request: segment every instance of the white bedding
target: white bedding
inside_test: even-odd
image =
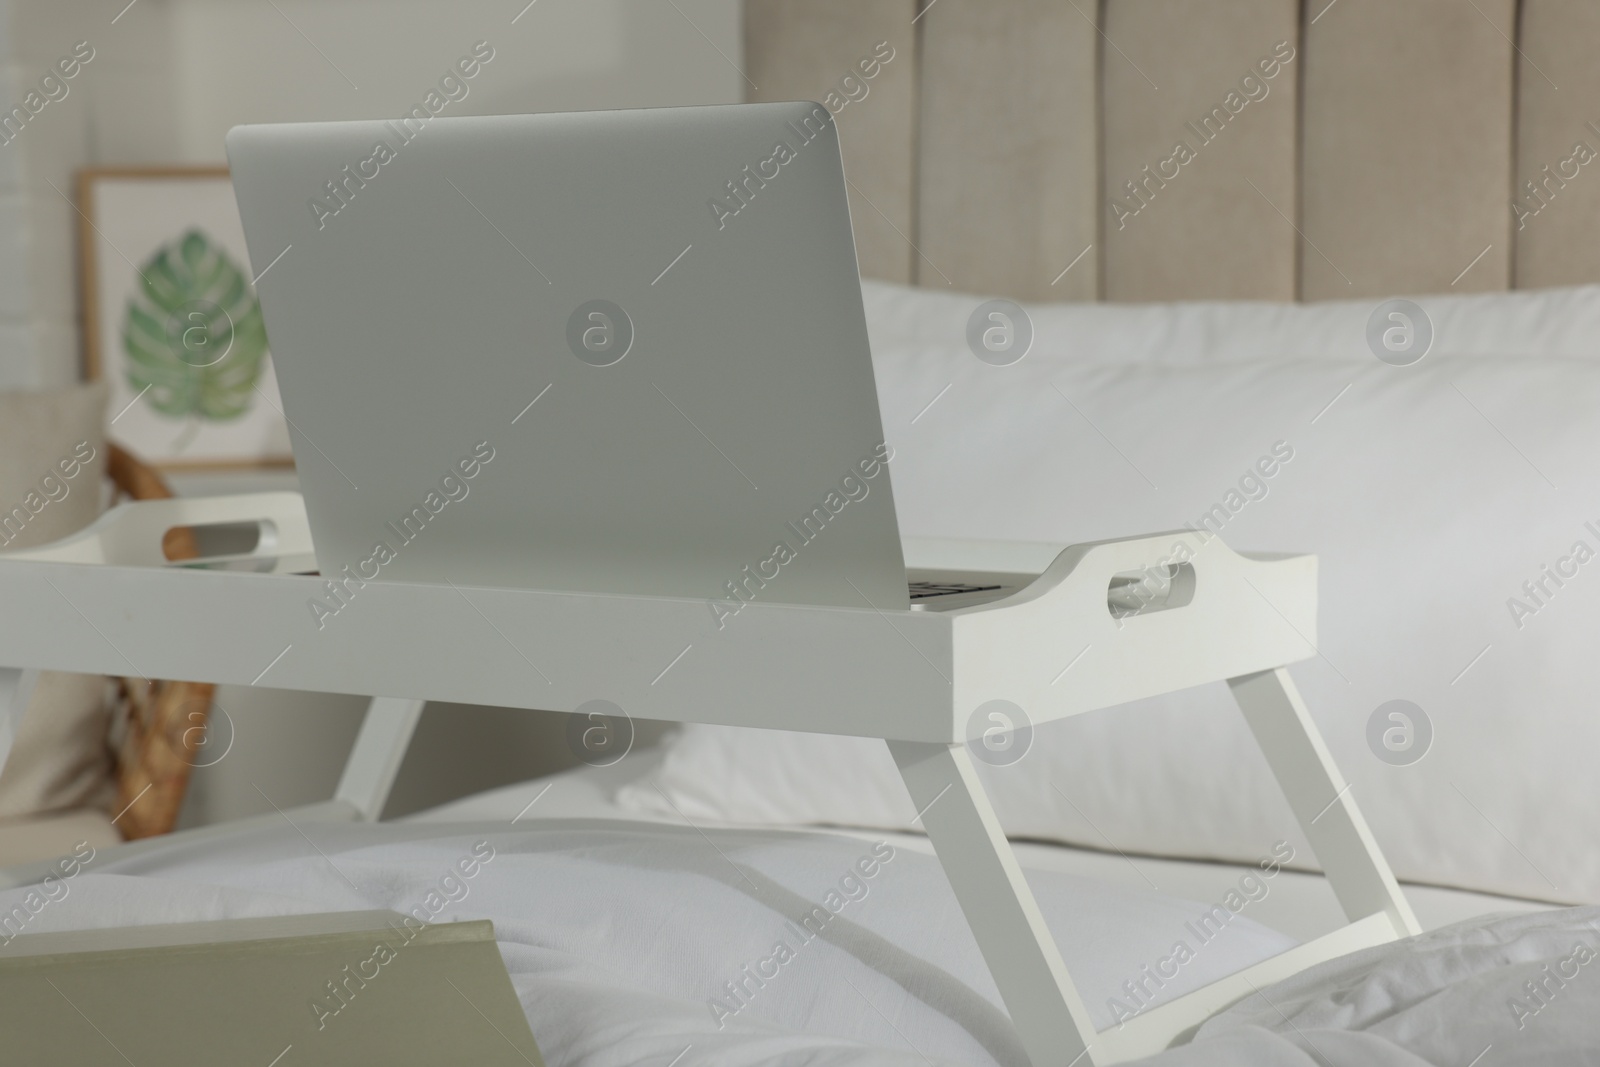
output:
[[[199,844],[174,842],[134,859],[96,858],[28,922],[28,931],[386,907],[442,921],[489,917],[537,1038],[551,1065],[696,1064],[1021,1064],[1021,1053],[955,901],[922,840],[606,818],[617,781],[651,771],[651,756],[642,753],[607,771],[585,771],[481,794],[398,824],[283,826]],[[1595,942],[1600,913],[1568,909],[1470,923],[1337,962],[1275,987],[1207,1023],[1195,1045],[1156,1058],[1171,1064],[1467,1064],[1491,1043],[1495,1062],[1579,1063],[1582,1042],[1600,1040],[1600,964],[1583,963],[1558,987],[1539,970]],[[1081,990],[1101,1027],[1140,1005],[1122,987],[1185,940],[1195,951],[1145,1008],[1287,947],[1296,940],[1269,927],[1324,890],[1313,876],[1281,871],[1213,937],[1201,944],[1191,923],[1241,877],[1241,867],[1119,857],[1051,846],[1023,846],[1024,866]],[[450,873],[481,841],[495,851],[470,879]],[[1531,978],[1547,981],[1547,1005],[1529,998],[1520,985]],[[0,892],[0,913],[25,903],[26,889]],[[1454,893],[1460,912],[1495,900]],[[1180,884],[1196,890],[1191,901],[1168,895]],[[1092,866],[1096,878],[1059,868]]]
[[[606,1067],[668,1061],[690,1043],[697,1054],[686,1062],[762,1063],[792,1052],[800,1062],[843,1063],[881,1059],[883,1049],[920,1061],[920,1053],[960,1063],[1020,1063],[1018,1046],[950,890],[931,857],[843,836],[664,826],[619,821],[548,819],[493,823],[284,826],[120,861],[91,862],[27,927],[35,931],[385,907],[437,921],[490,918],[537,1039],[552,1063]],[[1204,905],[1043,871],[1029,878],[1099,1021],[1112,1023],[1108,995],[1166,953]],[[1294,944],[1242,913],[1231,918],[1160,993],[1164,1000]],[[494,851],[472,879],[451,874],[459,859],[484,852],[483,841]],[[22,889],[0,894],[0,910],[21,903]]]
[[[31,919],[29,931],[384,907],[450,920],[490,917],[530,1023],[550,1064],[595,1067],[680,1064],[1021,1064],[1020,1051],[947,885],[927,856],[846,836],[667,826],[599,820],[538,819],[509,823],[286,826],[125,860],[92,862]],[[1594,945],[1597,910],[1562,909],[1472,923],[1332,963],[1275,987],[1208,1023],[1194,1045],[1156,1058],[1170,1064],[1467,1064],[1489,1044],[1505,1051],[1495,1062],[1581,1063],[1600,1016],[1600,965],[1573,957],[1574,944]],[[1052,872],[1030,872],[1030,879],[1094,1014],[1107,1025],[1121,983],[1167,954],[1204,906]],[[1160,995],[1173,996],[1290,944],[1241,911],[1185,964]],[[485,840],[494,852],[471,879],[449,873]],[[1523,981],[1544,979],[1549,991],[1542,1004],[1521,990]],[[1559,986],[1540,970],[1565,958],[1569,973]],[[24,904],[25,889],[0,892],[0,910]],[[816,935],[800,929],[809,913]]]

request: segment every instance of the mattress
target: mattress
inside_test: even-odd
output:
[[[960,909],[925,841],[914,836],[701,823],[622,811],[611,798],[624,781],[651,783],[654,755],[640,752],[615,767],[571,772],[466,798],[397,822],[377,824],[271,821],[218,838],[174,839],[134,855],[87,856],[43,886],[0,891],[1,943],[16,933],[388,908],[435,923],[490,918],[507,969],[548,1063],[576,1067],[936,1064],[1025,1065],[1026,1060]],[[1484,895],[1419,888],[1410,894],[1430,925],[1489,912],[1527,914],[1467,919],[1418,938],[1330,961],[1263,991],[1205,1023],[1192,1044],[1155,1057],[1165,1067],[1258,1063],[1348,1065],[1465,1064],[1496,1040],[1551,1064],[1583,1063],[1600,1006],[1600,983],[1577,981],[1600,926],[1600,909],[1552,909]],[[1019,848],[1025,873],[1097,1028],[1102,1030],[1267,957],[1341,921],[1321,880],[1311,875],[1025,844]],[[1248,898],[1232,915],[1218,905],[1230,891]]]

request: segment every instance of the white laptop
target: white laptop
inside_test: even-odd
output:
[[[906,574],[870,357],[838,140],[830,114],[817,103],[779,103],[522,116],[241,126],[229,132],[227,149],[321,573],[390,580],[892,609],[966,606],[1013,592],[1017,576]]]

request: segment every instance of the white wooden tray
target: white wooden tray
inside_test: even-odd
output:
[[[797,606],[752,601],[720,624],[708,601],[393,582],[342,582],[290,572],[314,567],[303,505],[297,493],[125,503],[75,538],[0,558],[0,669],[0,697],[30,690],[25,670],[49,669],[370,695],[376,698],[333,804],[323,814],[376,818],[425,700],[569,711],[603,699],[635,718],[880,737],[889,745],[1035,1067],[1047,1064],[1112,1063],[1157,1051],[1260,985],[1354,949],[1417,932],[1416,921],[1283,667],[1315,654],[1316,565],[1314,556],[1243,556],[1211,537],[1146,609],[1130,615],[1113,596],[1197,538],[1191,531],[1063,547],[908,540],[909,568],[1039,573],[1022,591],[997,602],[947,611]],[[1034,724],[1227,678],[1352,925],[1143,1015],[1114,1031],[1095,1033],[973,769],[968,743],[986,723],[973,712],[992,701],[1006,700]],[[160,555],[161,534],[173,526],[242,523],[258,527],[258,547],[236,557],[177,566]]]

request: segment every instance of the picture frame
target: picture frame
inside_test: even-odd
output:
[[[87,167],[76,175],[84,378],[109,383],[107,437],[157,469],[212,470],[293,467],[293,457],[254,283],[266,271],[252,268],[226,167],[212,166]]]

